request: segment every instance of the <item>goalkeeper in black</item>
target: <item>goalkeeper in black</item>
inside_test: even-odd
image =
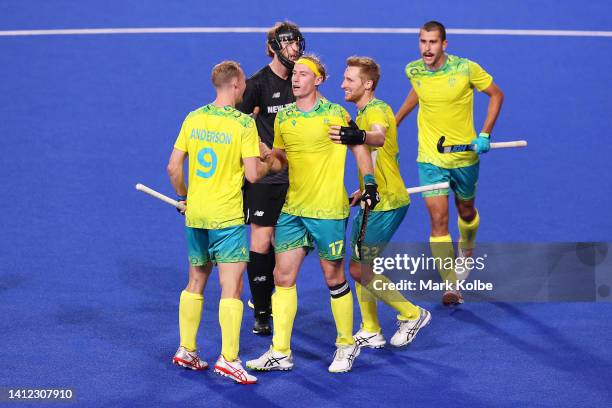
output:
[[[244,210],[246,222],[251,225],[250,248],[250,260],[247,269],[255,317],[253,333],[261,335],[270,335],[271,296],[274,288],[273,272],[275,264],[275,258],[272,246],[274,228],[284,203],[288,187],[288,176],[286,171],[267,176],[256,183],[245,182],[244,191]],[[305,41],[297,25],[290,22],[282,22],[274,25],[267,34],[266,49],[272,61],[247,80],[247,87],[241,104],[236,107],[241,111],[248,114],[253,113],[260,138],[263,143],[272,148],[274,137],[273,125],[277,112],[295,101],[291,85],[291,75],[295,61],[304,53]]]

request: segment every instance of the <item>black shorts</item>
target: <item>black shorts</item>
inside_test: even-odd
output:
[[[252,223],[261,226],[275,226],[285,201],[288,188],[288,184],[268,184],[256,183],[254,184],[246,182],[244,188],[244,206],[245,222],[248,224]]]

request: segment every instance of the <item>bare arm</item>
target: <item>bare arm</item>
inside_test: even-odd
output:
[[[269,166],[269,173],[278,173],[288,167],[288,163],[285,150],[277,148],[273,148],[267,155],[264,155],[266,164]]]
[[[183,164],[187,156],[187,153],[182,151],[175,148],[172,152],[168,163],[167,170],[171,183],[177,195],[182,196],[187,196],[187,188],[185,183],[184,178]]]
[[[362,145],[348,145],[352,152],[355,157],[357,165],[362,175],[370,174],[373,175],[374,171],[372,160],[369,150],[366,146]]]
[[[378,124],[373,124],[370,129],[366,133],[366,137],[365,144],[375,147],[381,147],[384,145],[386,133],[386,129],[382,126]]]
[[[418,96],[414,90],[415,89],[411,89],[408,94],[403,104],[400,108],[395,115],[396,122],[398,127],[405,117],[411,113],[418,104]]]
[[[481,132],[488,133],[488,134],[492,133],[493,128],[498,117],[504,100],[504,95],[500,88],[493,82],[491,85],[482,91],[490,97],[489,101],[487,114]]]
[[[245,169],[245,177],[250,183],[254,183],[265,176],[269,170],[269,165],[261,160],[259,157],[248,157],[242,159]]]

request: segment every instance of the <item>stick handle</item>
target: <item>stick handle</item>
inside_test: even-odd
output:
[[[410,194],[414,194],[429,191],[447,188],[449,188],[449,183],[447,182],[441,182],[443,183],[438,183],[429,185],[407,188],[407,192]]]
[[[134,187],[138,190],[167,203],[177,208],[183,212],[186,208],[183,204],[169,197],[150,188],[142,184],[139,183]]]
[[[509,148],[526,147],[527,145],[527,141],[525,140],[520,140],[516,141],[500,142],[496,142],[490,143],[490,149],[505,148]]]

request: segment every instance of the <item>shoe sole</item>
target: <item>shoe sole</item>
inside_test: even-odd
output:
[[[196,371],[203,371],[209,368],[207,362],[204,367],[200,368],[198,368],[194,367],[184,360],[174,357],[172,360],[173,364],[184,368],[189,369]]]
[[[256,331],[254,328],[252,331],[253,334],[263,336],[268,336],[272,335],[272,331]]]
[[[380,349],[384,348],[386,344],[386,341],[385,343],[378,345],[365,345],[359,347],[362,348],[363,348]]]
[[[264,372],[273,371],[291,371],[293,367],[294,366],[288,367],[283,367],[263,368],[259,368],[251,366],[247,364],[246,367],[249,369],[256,371]]]
[[[399,345],[395,345],[391,344],[395,347],[401,347],[406,346],[412,343],[418,334],[418,332],[429,324],[431,320],[431,312],[427,311],[427,316],[424,322],[419,328],[416,334],[413,336],[411,340],[406,342]]]
[[[214,369],[214,373],[224,377],[230,378],[231,379],[238,384],[245,384],[243,385],[250,384],[256,384],[258,380],[252,381],[243,381],[238,379],[232,375],[222,367],[215,366]]]

